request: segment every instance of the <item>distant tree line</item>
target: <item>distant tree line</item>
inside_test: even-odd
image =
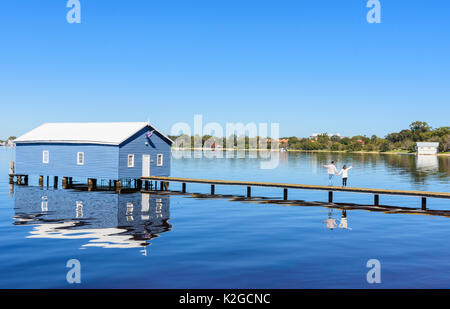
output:
[[[375,152],[400,151],[416,152],[416,142],[439,142],[439,152],[445,152],[450,151],[450,127],[442,127],[434,129],[425,122],[416,121],[410,124],[409,129],[404,129],[399,132],[391,133],[382,138],[373,135],[370,137],[363,135],[358,135],[351,137],[342,137],[335,135],[331,136],[326,133],[320,134],[316,136],[307,138],[299,138],[295,136],[287,137],[283,137],[279,139],[279,147],[296,150],[315,150],[346,151],[350,152],[361,151]],[[266,137],[263,141],[259,136],[251,138],[247,136],[239,136],[234,135],[227,138],[219,138],[206,135],[198,137],[184,135],[180,136],[170,136],[171,139],[180,141],[176,147],[194,147],[214,148],[221,147],[226,148],[231,145],[235,147],[248,149],[257,148],[267,145],[267,149],[271,147],[271,139]]]

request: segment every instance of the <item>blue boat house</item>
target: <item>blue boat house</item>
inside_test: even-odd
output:
[[[87,179],[89,190],[95,190],[97,186],[97,180],[106,181],[111,189],[112,185],[119,192],[124,183],[133,183],[138,187],[142,186],[141,176],[170,176],[172,140],[147,122],[79,123],[45,123],[16,139],[16,158],[9,178],[16,176],[20,184],[24,178],[27,185],[29,175],[39,176],[39,185],[43,185],[46,176],[48,186],[49,179],[53,177],[54,187],[58,186],[58,177],[62,178],[63,187],[72,186],[72,178]]]

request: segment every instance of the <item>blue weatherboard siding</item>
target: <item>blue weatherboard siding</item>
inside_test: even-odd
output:
[[[136,179],[142,176],[142,154],[149,154],[151,159],[150,170],[152,176],[170,176],[171,143],[156,131],[149,139],[145,135],[154,128],[146,127],[135,134],[118,146],[110,145],[63,143],[17,143],[16,152],[16,174],[35,175],[70,177],[82,177],[102,179]],[[84,165],[77,165],[77,152],[84,152]],[[135,163],[133,168],[128,168],[128,154],[134,154],[135,158]],[[49,164],[43,164],[43,150],[49,150]],[[157,154],[163,154],[163,166],[157,166]]]
[[[36,143],[38,144],[16,144],[16,174],[61,176],[62,177],[85,177],[109,179],[118,179],[118,159],[119,147],[106,145],[78,144]],[[77,152],[84,152],[84,165],[77,165]],[[49,150],[49,163],[44,165],[42,154],[44,150]]]
[[[152,176],[170,176],[171,153],[170,149],[171,145],[165,138],[155,131],[153,135],[148,139],[145,135],[154,128],[145,128],[137,133],[121,145],[120,144],[119,157],[119,178],[124,179],[129,178],[134,179],[142,176],[142,155],[149,154],[151,159],[150,168],[150,172]],[[135,158],[135,163],[133,168],[128,168],[128,154],[134,154]],[[157,154],[163,154],[163,166],[157,166]]]

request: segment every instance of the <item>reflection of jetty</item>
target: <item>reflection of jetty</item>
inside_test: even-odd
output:
[[[169,222],[169,198],[142,193],[120,195],[101,192],[90,192],[51,190],[44,190],[34,187],[16,187],[15,198],[15,225],[30,225],[34,226],[28,238],[75,239],[89,239],[82,247],[125,248],[143,248],[151,244],[147,242],[172,228]]]
[[[288,200],[288,189],[298,189],[315,190],[328,191],[328,201],[329,203],[333,202],[333,192],[340,191],[345,192],[374,194],[374,206],[379,206],[379,195],[392,195],[415,196],[421,197],[422,203],[422,209],[426,210],[426,198],[443,198],[450,199],[450,193],[446,192],[413,191],[383,189],[365,188],[345,187],[297,184],[279,183],[254,182],[222,180],[200,179],[169,177],[161,177],[153,176],[149,177],[143,177],[141,178],[145,183],[149,181],[161,181],[161,188],[168,188],[169,182],[178,182],[182,183],[182,192],[186,193],[186,183],[194,183],[209,184],[211,187],[211,195],[215,195],[215,186],[220,185],[247,186],[247,197],[251,197],[251,187],[266,187],[279,188],[283,189],[283,199]]]

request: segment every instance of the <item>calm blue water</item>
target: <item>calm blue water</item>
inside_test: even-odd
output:
[[[207,198],[174,195],[170,196],[135,193],[118,195],[105,192],[84,192],[72,190],[58,190],[8,185],[8,164],[15,156],[12,150],[0,149],[0,288],[280,288],[450,288],[450,217],[377,212],[350,209],[346,211],[319,206],[288,206],[269,201],[262,203],[231,200],[231,197]],[[434,157],[418,158],[407,155],[384,155],[283,153],[278,168],[267,170],[260,169],[260,159],[253,158],[217,159],[199,158],[173,159],[172,176],[319,184],[327,184],[326,170],[319,166],[333,158],[339,167],[343,164],[354,165],[350,173],[349,186],[440,191],[448,192],[450,188],[450,157]],[[364,194],[335,193],[335,203],[373,204],[373,196]],[[289,199],[326,202],[327,192],[289,190]],[[420,198],[381,196],[380,202],[387,205],[407,207],[420,207]],[[381,264],[381,284],[368,284],[366,279],[368,259],[378,259]],[[81,284],[68,284],[66,262],[75,258],[81,262]],[[253,188],[252,195],[278,199],[283,196],[280,189]],[[239,187],[216,186],[216,194],[244,195],[247,189]],[[428,207],[438,210],[450,209],[450,200],[429,199]],[[188,192],[209,193],[209,186],[188,184]],[[180,184],[171,184],[171,189],[178,191]],[[326,222],[335,228],[328,228]]]

